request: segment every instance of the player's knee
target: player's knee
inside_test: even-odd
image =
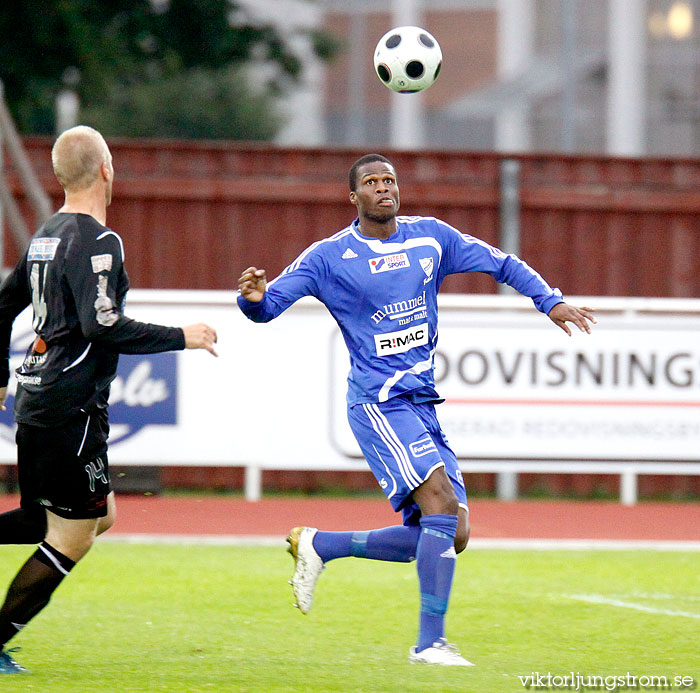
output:
[[[95,536],[94,533],[79,535],[81,536],[62,536],[49,532],[45,540],[58,551],[76,563],[82,559],[89,551],[93,544]]]
[[[414,492],[414,499],[421,509],[422,515],[441,514],[457,515],[459,510],[459,503],[453,487],[443,469],[438,469],[420,486]]]
[[[96,535],[99,535],[108,530],[113,526],[116,520],[116,504],[113,491],[107,497],[107,513],[105,516],[98,519],[96,531]]]
[[[97,526],[96,535],[100,535],[108,530],[114,525],[116,517],[108,513],[108,515],[99,519]]]
[[[455,539],[455,551],[460,554],[467,546],[470,534],[470,528],[468,514],[461,509],[458,518],[458,524]]]
[[[466,531],[462,531],[461,532],[459,528],[457,534],[455,537],[455,550],[458,554],[465,550],[467,546],[469,538],[469,530],[467,527]]]

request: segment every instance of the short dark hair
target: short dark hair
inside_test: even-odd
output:
[[[357,185],[357,172],[360,167],[366,164],[374,162],[383,162],[389,164],[393,169],[393,164],[385,156],[375,153],[371,153],[363,156],[354,162],[349,171],[349,187],[352,192],[356,191]]]

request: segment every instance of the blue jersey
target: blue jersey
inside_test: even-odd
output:
[[[416,401],[438,399],[434,386],[433,360],[438,338],[437,293],[447,275],[466,272],[482,272],[532,298],[537,309],[545,313],[563,300],[560,291],[552,288],[524,262],[435,218],[398,216],[396,233],[383,240],[361,235],[357,220],[335,235],[312,244],[275,279],[268,284],[262,301],[255,303],[238,296],[239,307],[253,321],[266,322],[276,317],[303,296],[314,296],[325,305],[338,323],[349,352],[351,365],[348,381],[348,405],[383,401],[399,395],[409,395]]]

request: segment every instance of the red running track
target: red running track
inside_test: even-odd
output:
[[[285,536],[290,528],[297,525],[309,525],[331,530],[365,530],[397,523],[400,518],[385,499],[293,498],[266,498],[257,503],[223,496],[162,496],[125,495],[117,497],[118,519],[110,534],[165,534]],[[495,500],[475,499],[470,501],[471,537],[519,539],[591,539],[655,541],[700,541],[700,503],[641,503],[630,508],[615,502],[527,500],[507,502]],[[0,512],[17,507],[17,496],[0,495]]]

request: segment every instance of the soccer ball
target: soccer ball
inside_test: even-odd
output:
[[[401,93],[414,93],[432,86],[440,71],[442,60],[442,52],[436,39],[428,32],[420,27],[404,26],[392,29],[379,40],[374,52],[374,65],[377,75],[385,86],[394,91]]]

